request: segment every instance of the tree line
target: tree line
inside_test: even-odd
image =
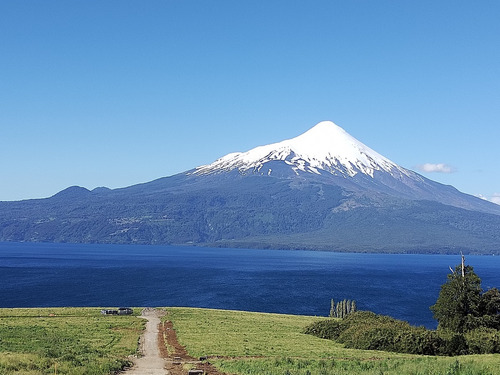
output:
[[[331,299],[331,304],[329,317],[334,318],[344,318],[348,315],[356,311],[357,310],[356,301],[354,300],[349,300],[343,299],[345,300],[340,301],[335,304],[334,299]]]

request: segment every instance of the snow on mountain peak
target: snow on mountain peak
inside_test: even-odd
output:
[[[368,147],[350,135],[342,128],[330,121],[322,121],[301,135],[291,139],[280,142],[254,148],[246,152],[231,153],[217,160],[211,164],[196,168],[195,174],[208,174],[220,172],[226,172],[237,169],[241,172],[251,171],[270,174],[273,170],[262,170],[265,163],[280,160],[289,165],[296,173],[305,172],[320,174],[324,171],[335,175],[354,176],[359,173],[373,177],[375,170],[390,172],[397,170],[406,175],[407,171]]]

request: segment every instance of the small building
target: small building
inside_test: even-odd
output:
[[[118,315],[132,315],[133,313],[133,309],[128,307],[120,307],[118,310]]]
[[[132,315],[133,313],[133,309],[128,307],[121,307],[116,310],[117,309],[105,309],[101,310],[101,314],[106,315]]]
[[[101,314],[106,315],[118,315],[118,310],[108,309],[103,309],[102,311],[101,309]]]

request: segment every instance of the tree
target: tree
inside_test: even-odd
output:
[[[460,335],[464,333],[479,329],[476,333],[485,329],[500,330],[500,291],[496,288],[490,289],[484,293],[482,293],[480,278],[475,274],[471,266],[466,266],[463,254],[461,265],[457,266],[454,270],[450,268],[452,272],[448,277],[448,281],[442,285],[439,297],[435,305],[430,307],[439,323],[438,328],[451,331]]]
[[[437,328],[461,334],[473,328],[477,325],[477,319],[480,315],[479,307],[481,300],[481,281],[474,271],[472,266],[464,265],[464,259],[462,256],[462,264],[457,266],[448,277],[447,282],[441,286],[441,290],[435,305],[430,307],[439,324]]]
[[[336,311],[334,299],[331,299],[331,304],[329,317],[334,318],[332,317],[336,317]]]
[[[329,317],[339,318],[343,318],[357,310],[356,303],[354,300],[345,300],[340,301],[335,304],[334,300],[332,298],[331,300],[331,304]]]
[[[480,303],[478,308],[478,312],[480,317],[478,323],[479,326],[500,330],[500,291],[496,288],[492,288],[485,292],[481,297]]]

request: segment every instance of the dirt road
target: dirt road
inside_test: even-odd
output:
[[[125,373],[128,375],[162,375],[169,374],[165,367],[166,363],[161,354],[159,348],[159,344],[158,340],[159,334],[160,317],[162,316],[162,311],[155,309],[144,309],[141,318],[147,319],[146,329],[140,339],[140,349],[143,356],[134,360],[134,366]]]
[[[148,320],[145,331],[140,339],[140,350],[143,356],[134,360],[134,366],[125,372],[126,375],[184,375],[189,373],[189,369],[195,373],[196,369],[205,375],[224,375],[206,360],[199,360],[194,358],[189,355],[183,346],[179,344],[175,330],[171,321],[161,322],[161,318],[166,313],[158,309],[148,308],[143,310],[141,317]],[[166,350],[168,345],[170,352]]]

